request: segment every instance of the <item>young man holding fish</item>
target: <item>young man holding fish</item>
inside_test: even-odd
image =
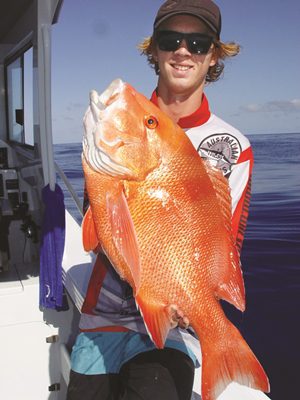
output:
[[[184,305],[179,299],[169,304],[166,311],[158,313],[156,322],[148,315],[143,303],[142,295],[145,288],[139,278],[138,254],[134,230],[139,231],[130,200],[138,184],[131,184],[133,178],[141,182],[147,174],[140,172],[145,168],[155,171],[156,153],[148,155],[148,147],[135,156],[128,152],[127,162],[132,155],[131,164],[138,165],[134,174],[118,195],[118,184],[110,192],[105,201],[111,216],[109,220],[106,215],[99,217],[102,222],[97,225],[96,206],[87,212],[84,223],[85,247],[92,250],[98,246],[98,231],[106,224],[112,226],[111,231],[104,231],[102,245],[114,265],[125,263],[114,252],[117,247],[125,260],[130,260],[134,271],[122,270],[122,280],[103,253],[99,253],[90,281],[80,321],[81,332],[73,348],[71,373],[67,399],[104,400],[108,399],[129,400],[182,400],[199,399],[199,387],[193,386],[195,366],[199,367],[201,356],[198,342],[192,330],[186,329],[192,321],[183,310]],[[221,19],[219,8],[210,0],[194,0],[176,1],[168,0],[159,8],[154,24],[153,36],[142,43],[141,48],[158,75],[158,85],[150,100],[184,130],[201,157],[223,172],[229,183],[231,194],[228,204],[235,244],[240,252],[247,217],[253,159],[249,142],[241,133],[211,113],[204,92],[205,83],[217,80],[223,69],[221,60],[237,54],[240,47],[233,43],[225,44],[220,41]],[[117,80],[103,95],[92,94],[91,106],[85,117],[85,127],[87,132],[97,131],[97,124],[110,124],[111,120],[97,120],[102,108],[108,107],[123,90],[125,103],[132,94]],[[129,170],[116,164],[114,158],[105,156],[105,162],[99,158],[90,156],[89,148],[94,142],[87,134],[84,146],[84,165],[90,203],[99,201],[99,196],[91,194],[97,185],[91,176],[88,164],[99,170],[124,177]],[[215,400],[218,394],[230,380],[242,374],[238,366],[229,376],[213,377],[213,371],[220,367],[217,362],[202,379],[202,400]],[[262,369],[245,346],[244,361],[249,360],[249,367],[245,373],[251,386],[264,390],[268,389],[267,381]],[[242,279],[236,267],[238,283],[232,292],[223,286],[216,297],[226,299],[241,309],[245,308]],[[151,187],[147,189],[147,200],[160,202],[162,219],[171,203],[172,188],[168,191],[161,186]],[[152,111],[144,122],[148,130],[150,150],[156,143],[150,132],[165,125],[177,129],[172,122],[164,122],[163,117],[156,119],[156,110],[145,103],[145,108]],[[131,103],[133,112],[140,113],[140,106],[145,102],[137,93]],[[112,140],[110,130],[98,140],[105,152]],[[193,256],[195,263],[202,257],[204,249],[194,249]],[[238,254],[233,246],[230,255],[232,265],[237,261]],[[117,120],[131,118],[126,111],[120,109]],[[113,142],[116,149],[121,148],[128,139]],[[163,238],[153,225],[152,233],[163,243]],[[198,186],[187,186],[191,193],[200,192]],[[147,333],[145,323],[157,346],[165,348],[158,350]],[[203,352],[203,357],[208,357],[205,365],[214,359]],[[122,224],[127,217],[135,223]],[[144,320],[135,305],[135,299],[141,310]],[[157,328],[163,318],[164,313],[164,327]],[[142,214],[145,221],[153,216]],[[214,211],[207,208],[213,220]],[[133,299],[131,286],[137,297]],[[146,256],[151,258],[151,247]],[[120,237],[122,229],[127,233]],[[189,222],[192,230],[193,219]],[[135,135],[134,128],[131,137]]]

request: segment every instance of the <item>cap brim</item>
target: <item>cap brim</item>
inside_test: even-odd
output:
[[[219,32],[216,29],[211,23],[201,16],[196,15],[193,13],[179,11],[175,11],[177,12],[170,13],[162,18],[154,24],[154,30],[156,30],[163,22],[172,17],[178,15],[190,15],[199,19],[207,25],[213,32],[219,36]]]

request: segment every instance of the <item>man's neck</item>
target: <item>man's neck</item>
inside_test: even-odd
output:
[[[169,90],[158,83],[157,94],[157,99],[159,108],[169,116],[173,121],[177,123],[180,118],[188,116],[195,112],[201,105],[203,92],[203,87],[199,87],[197,90],[192,93],[171,93]]]

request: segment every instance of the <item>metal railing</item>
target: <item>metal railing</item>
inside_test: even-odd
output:
[[[83,216],[83,208],[82,203],[74,189],[67,177],[63,171],[57,163],[55,161],[55,167],[56,171],[61,179],[63,181],[71,196],[74,201],[81,216]]]

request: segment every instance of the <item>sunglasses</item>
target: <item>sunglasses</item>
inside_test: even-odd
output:
[[[211,36],[205,34],[199,33],[185,33],[174,31],[162,30],[156,32],[155,37],[157,43],[160,50],[165,51],[176,51],[180,47],[183,40],[185,40],[188,49],[190,53],[195,54],[207,54],[214,40]]]

